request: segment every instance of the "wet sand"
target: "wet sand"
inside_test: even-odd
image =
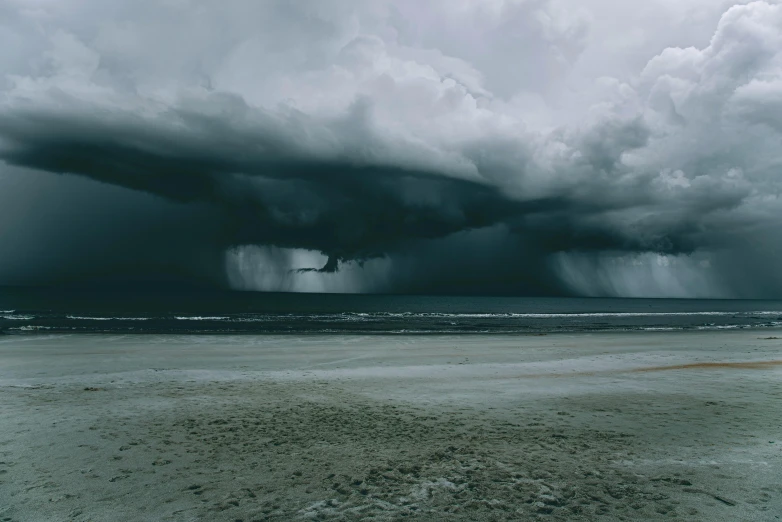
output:
[[[533,336],[331,336],[327,337],[199,336],[0,336],[0,521],[123,520],[639,520],[782,520],[782,341],[775,332],[742,330],[711,332],[650,332]]]

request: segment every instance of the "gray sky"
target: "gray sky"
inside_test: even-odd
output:
[[[653,296],[782,297],[781,172],[782,142],[782,3],[777,1],[653,0],[641,3],[612,0],[253,1],[143,0],[0,0],[0,284],[33,284],[94,278],[203,281],[240,288],[274,290],[476,292]]]

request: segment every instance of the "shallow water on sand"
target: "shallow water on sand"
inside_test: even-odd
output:
[[[782,439],[782,343],[780,331],[715,331],[582,333],[539,336],[427,336],[327,335],[323,336],[61,335],[4,336],[0,346],[0,520],[175,520],[465,520],[598,520],[776,521],[782,511]]]

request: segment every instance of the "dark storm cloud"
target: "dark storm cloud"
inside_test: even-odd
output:
[[[37,11],[5,6],[16,14],[15,28],[28,23],[44,29],[48,43],[17,30],[29,61],[0,55],[9,72],[0,102],[0,159],[19,175],[32,170],[85,178],[131,191],[112,193],[118,211],[104,222],[122,224],[124,217],[163,224],[158,231],[114,237],[110,273],[143,272],[158,262],[161,273],[208,274],[219,283],[225,270],[216,260],[227,254],[242,270],[240,286],[254,287],[253,265],[280,265],[276,278],[338,277],[343,268],[361,281],[358,290],[541,293],[710,293],[735,293],[740,284],[717,273],[736,267],[735,249],[753,238],[766,239],[779,221],[779,131],[771,116],[778,106],[782,44],[776,30],[782,21],[782,6],[762,1],[726,9],[710,42],[702,47],[654,49],[645,68],[628,79],[581,79],[588,88],[571,95],[562,82],[587,41],[590,13],[568,9],[568,1],[499,2],[431,4],[423,10],[407,2],[335,2],[327,9],[321,5],[240,2],[219,14],[206,2],[170,2],[158,11],[159,21],[118,3],[95,4],[102,21],[92,24],[88,15],[77,18],[44,2]],[[322,252],[321,266],[294,266],[293,257],[262,249],[237,261],[242,248],[249,246]],[[635,287],[617,266],[653,266],[673,274],[643,286]],[[770,266],[776,248],[748,249],[754,267]],[[176,43],[160,24],[168,18],[179,21],[184,44]],[[527,76],[539,61],[559,64],[534,82]],[[525,54],[513,56],[514,32],[526,29]],[[441,11],[448,23],[436,37],[429,36]],[[516,58],[525,63],[512,74],[500,75]],[[562,93],[553,105],[535,93]],[[87,227],[84,236],[98,238],[99,227]],[[100,271],[94,262],[84,264],[84,271]],[[123,198],[146,204],[123,206]],[[764,288],[758,278],[749,287]]]
[[[151,193],[174,201],[208,203],[221,216],[223,248],[246,244],[260,244],[320,250],[332,258],[331,270],[336,260],[360,260],[384,255],[413,241],[443,237],[453,233],[515,220],[527,215],[550,212],[568,203],[551,197],[524,201],[504,196],[498,188],[486,183],[444,176],[439,171],[373,163],[371,150],[365,158],[348,149],[362,145],[354,141],[347,145],[330,140],[320,158],[296,134],[310,132],[319,125],[298,114],[276,120],[259,113],[254,126],[238,129],[219,118],[171,110],[157,122],[142,122],[123,114],[127,121],[95,121],[80,115],[37,114],[27,111],[9,114],[0,124],[0,133],[6,145],[0,156],[9,164],[51,172],[83,175],[103,182]],[[372,140],[356,135],[355,140],[365,140],[367,147],[378,146]]]
[[[444,281],[460,280],[453,272],[474,271],[470,278],[462,277],[458,286],[463,289],[474,286],[495,292],[504,285],[514,288],[512,272],[521,271],[528,287],[532,278],[548,291],[557,286],[543,260],[546,253],[570,250],[652,251],[670,253],[690,252],[698,245],[693,236],[699,218],[712,209],[694,208],[689,219],[682,215],[669,224],[656,215],[654,222],[625,229],[608,215],[659,204],[637,184],[620,190],[594,179],[590,186],[558,187],[556,192],[540,195],[508,194],[498,184],[507,176],[523,177],[525,172],[510,163],[516,158],[495,143],[465,151],[473,160],[478,180],[466,179],[423,162],[394,165],[386,145],[367,128],[360,132],[350,128],[352,116],[324,125],[296,112],[273,116],[252,110],[234,97],[210,96],[204,103],[228,104],[242,119],[240,123],[200,112],[170,109],[153,122],[122,113],[94,116],[87,111],[42,114],[30,109],[7,113],[0,126],[5,145],[0,155],[8,164],[63,174],[78,174],[106,183],[142,191],[180,203],[208,203],[220,228],[219,239],[204,240],[204,247],[219,250],[250,244],[318,250],[330,258],[322,270],[335,271],[340,261],[361,261],[422,247],[423,241],[441,238],[460,232],[503,224],[503,235],[494,234],[495,246],[466,235],[422,249],[416,257],[422,273],[431,274],[430,262],[447,267],[440,275],[450,274]],[[613,175],[622,152],[645,145],[648,132],[638,120],[601,125],[579,143],[581,168],[598,175]],[[448,284],[437,277],[426,283],[413,277],[407,285],[443,290]],[[471,256],[485,261],[465,263],[464,254],[456,261],[451,250],[473,249]],[[709,204],[717,208],[733,206],[737,201],[708,198]],[[498,252],[505,270],[496,271]],[[338,133],[348,125],[347,139]]]
[[[0,266],[0,280],[7,284],[24,285],[94,281],[121,283],[176,283],[225,284],[225,278],[221,273],[224,260],[218,245],[219,215],[204,205],[173,205],[160,198],[81,178],[54,176],[50,174],[13,168],[0,196],[0,239],[3,248]]]

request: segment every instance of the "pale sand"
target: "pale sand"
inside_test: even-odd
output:
[[[77,520],[491,520],[780,520],[782,514],[782,341],[772,331],[676,332],[528,336],[396,337],[350,336],[312,337],[56,336],[0,337],[0,521]]]

